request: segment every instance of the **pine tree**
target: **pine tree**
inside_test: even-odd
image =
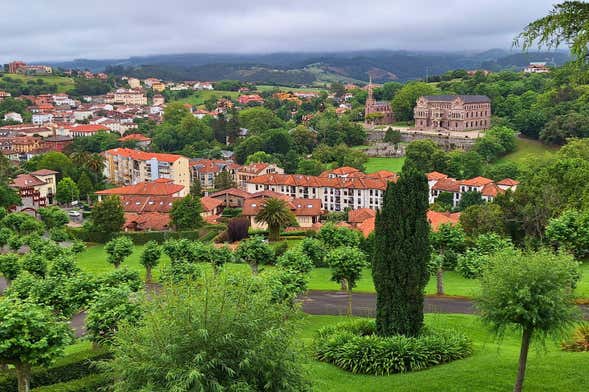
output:
[[[398,335],[415,336],[420,334],[423,323],[423,312],[424,290],[428,280],[428,264],[430,256],[429,233],[429,226],[426,216],[428,205],[428,186],[426,176],[410,164],[404,167],[401,177],[396,184],[389,183],[384,196],[383,207],[376,217],[375,238],[375,247],[372,272],[377,295],[377,312],[376,317],[377,333],[382,336]]]

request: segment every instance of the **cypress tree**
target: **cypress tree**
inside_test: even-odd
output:
[[[377,334],[383,336],[397,335],[418,336],[423,326],[423,311],[424,289],[429,277],[428,270],[428,262],[430,257],[429,226],[426,215],[428,207],[428,185],[426,177],[411,164],[406,164],[397,183],[389,183],[385,192],[382,209],[377,214],[376,223],[372,274],[377,294],[377,307],[376,320]]]

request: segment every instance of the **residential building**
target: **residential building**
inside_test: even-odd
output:
[[[56,192],[56,175],[60,173],[50,170],[44,169],[25,174],[20,174],[10,183],[10,187],[18,191],[24,205],[32,207],[40,207],[53,203],[53,199]]]
[[[271,174],[283,174],[284,170],[275,164],[261,163],[253,163],[253,164],[242,166],[237,169],[236,174],[235,180],[237,184],[240,189],[249,190],[247,183],[252,179],[256,177]]]
[[[160,94],[157,94],[153,96],[153,105],[156,106],[161,106],[165,104],[165,100],[164,96]]]
[[[524,69],[524,73],[548,73],[550,72],[550,68],[548,67],[546,62],[532,62],[525,68]]]
[[[8,92],[0,90],[0,102],[4,100],[6,98],[12,97],[10,96],[12,95]]]
[[[74,125],[63,127],[69,135],[74,138],[79,137],[83,137],[92,136],[100,132],[110,132],[109,128],[103,125],[91,124],[74,124]]]
[[[154,181],[158,179],[170,179],[175,184],[181,185],[185,187],[184,192],[187,193],[190,187],[190,178],[189,159],[183,156],[174,154],[157,153],[147,152],[125,148],[115,148],[104,152],[105,162],[105,167],[104,174],[108,181],[114,184],[123,185],[128,185],[148,181]]]
[[[287,206],[294,215],[299,227],[304,228],[311,228],[314,224],[318,222],[323,212],[321,206],[321,201],[317,199],[286,198]],[[265,223],[256,221],[255,217],[264,205],[265,201],[270,197],[263,195],[259,197],[252,197],[245,200],[242,211],[242,215],[249,218],[250,222],[250,226],[254,229],[267,229],[267,225]],[[285,197],[281,195],[277,195],[277,197]]]
[[[200,180],[201,188],[205,193],[213,190],[216,177],[223,172],[228,172],[235,181],[237,171],[240,167],[232,161],[228,160],[208,159],[197,159],[190,162],[192,182]]]
[[[151,138],[141,134],[133,133],[135,134],[130,134],[122,137],[117,140],[122,143],[127,142],[135,142],[136,146],[144,149],[148,147],[151,143]]]
[[[238,98],[238,102],[240,105],[259,104],[263,104],[264,100],[260,95],[256,94],[253,94],[249,95],[240,95]]]
[[[4,121],[9,121],[22,123],[23,121],[23,119],[20,113],[13,112],[9,112],[4,115]]]
[[[137,89],[141,87],[141,82],[139,79],[130,77],[132,78],[130,78],[127,79],[128,84],[131,89]]]
[[[51,113],[47,113],[40,112],[32,114],[32,123],[36,125],[41,125],[51,123],[53,122],[53,114]]]
[[[106,102],[111,103],[129,105],[138,105],[140,106],[147,105],[147,98],[143,91],[138,90],[126,89],[117,89],[114,93],[110,99],[112,99],[112,102]]]
[[[477,95],[441,95],[437,96],[422,96],[418,99],[414,109],[415,129],[421,131],[437,131],[441,130],[450,131],[460,131],[483,130],[490,128],[491,122],[491,101],[487,96]]]
[[[158,82],[152,83],[151,87],[154,91],[158,92],[162,92],[165,90],[166,86],[165,84],[159,81]]]

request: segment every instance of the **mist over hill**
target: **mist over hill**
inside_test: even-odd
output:
[[[507,69],[521,69],[532,61],[545,61],[554,65],[560,65],[569,60],[569,53],[564,51],[548,52],[531,52],[525,53],[500,49],[492,49],[480,52],[429,52],[380,50],[312,53],[226,54],[180,54],[143,56],[124,59],[88,60],[82,59],[50,64],[62,68],[88,69],[92,71],[105,71],[120,75],[128,75],[142,78],[155,77],[167,80],[210,80],[233,79],[260,83],[279,84],[309,84],[337,80],[346,81],[367,82],[369,73],[375,82],[400,81],[419,79],[457,69],[486,69],[492,71]]]

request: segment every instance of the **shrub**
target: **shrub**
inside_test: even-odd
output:
[[[233,242],[240,241],[248,237],[249,221],[248,217],[240,217],[238,218],[234,218],[230,220],[227,226],[227,238],[229,242]]]
[[[457,331],[425,329],[419,337],[407,337],[400,335],[388,337],[380,337],[375,334],[376,324],[374,320],[363,320],[341,323],[320,329],[315,339],[315,353],[318,360],[330,363],[344,370],[357,374],[386,375],[426,369],[436,365],[464,358],[472,354],[472,348],[471,341],[465,336]]]
[[[40,387],[32,389],[32,392],[96,392],[97,390],[101,390],[105,387],[112,385],[112,380],[108,375],[101,373],[96,374],[92,374],[85,377],[73,380]]]
[[[53,241],[58,242],[62,242],[66,241],[70,239],[70,237],[67,231],[61,228],[52,228],[49,232],[50,239]]]
[[[462,255],[458,256],[455,270],[467,279],[472,279],[480,277],[484,266],[488,263],[490,256],[499,251],[506,250],[514,250],[513,244],[510,240],[493,233],[489,234],[483,234],[478,236],[475,242],[475,246],[469,249]]]
[[[300,245],[302,251],[313,263],[315,267],[327,267],[328,265],[325,258],[327,254],[327,250],[321,241],[317,239],[313,238],[305,238]]]
[[[573,334],[572,339],[566,342],[563,342],[561,346],[564,351],[579,352],[589,352],[589,324],[585,323],[576,328]]]
[[[274,253],[276,257],[278,257],[284,254],[288,249],[288,242],[286,241],[282,241],[280,242],[274,243],[271,245],[274,250]]]
[[[102,286],[111,287],[118,287],[122,285],[126,285],[133,291],[137,291],[143,286],[143,282],[140,277],[139,272],[130,270],[126,268],[121,268],[104,275],[99,278],[99,282]]]

